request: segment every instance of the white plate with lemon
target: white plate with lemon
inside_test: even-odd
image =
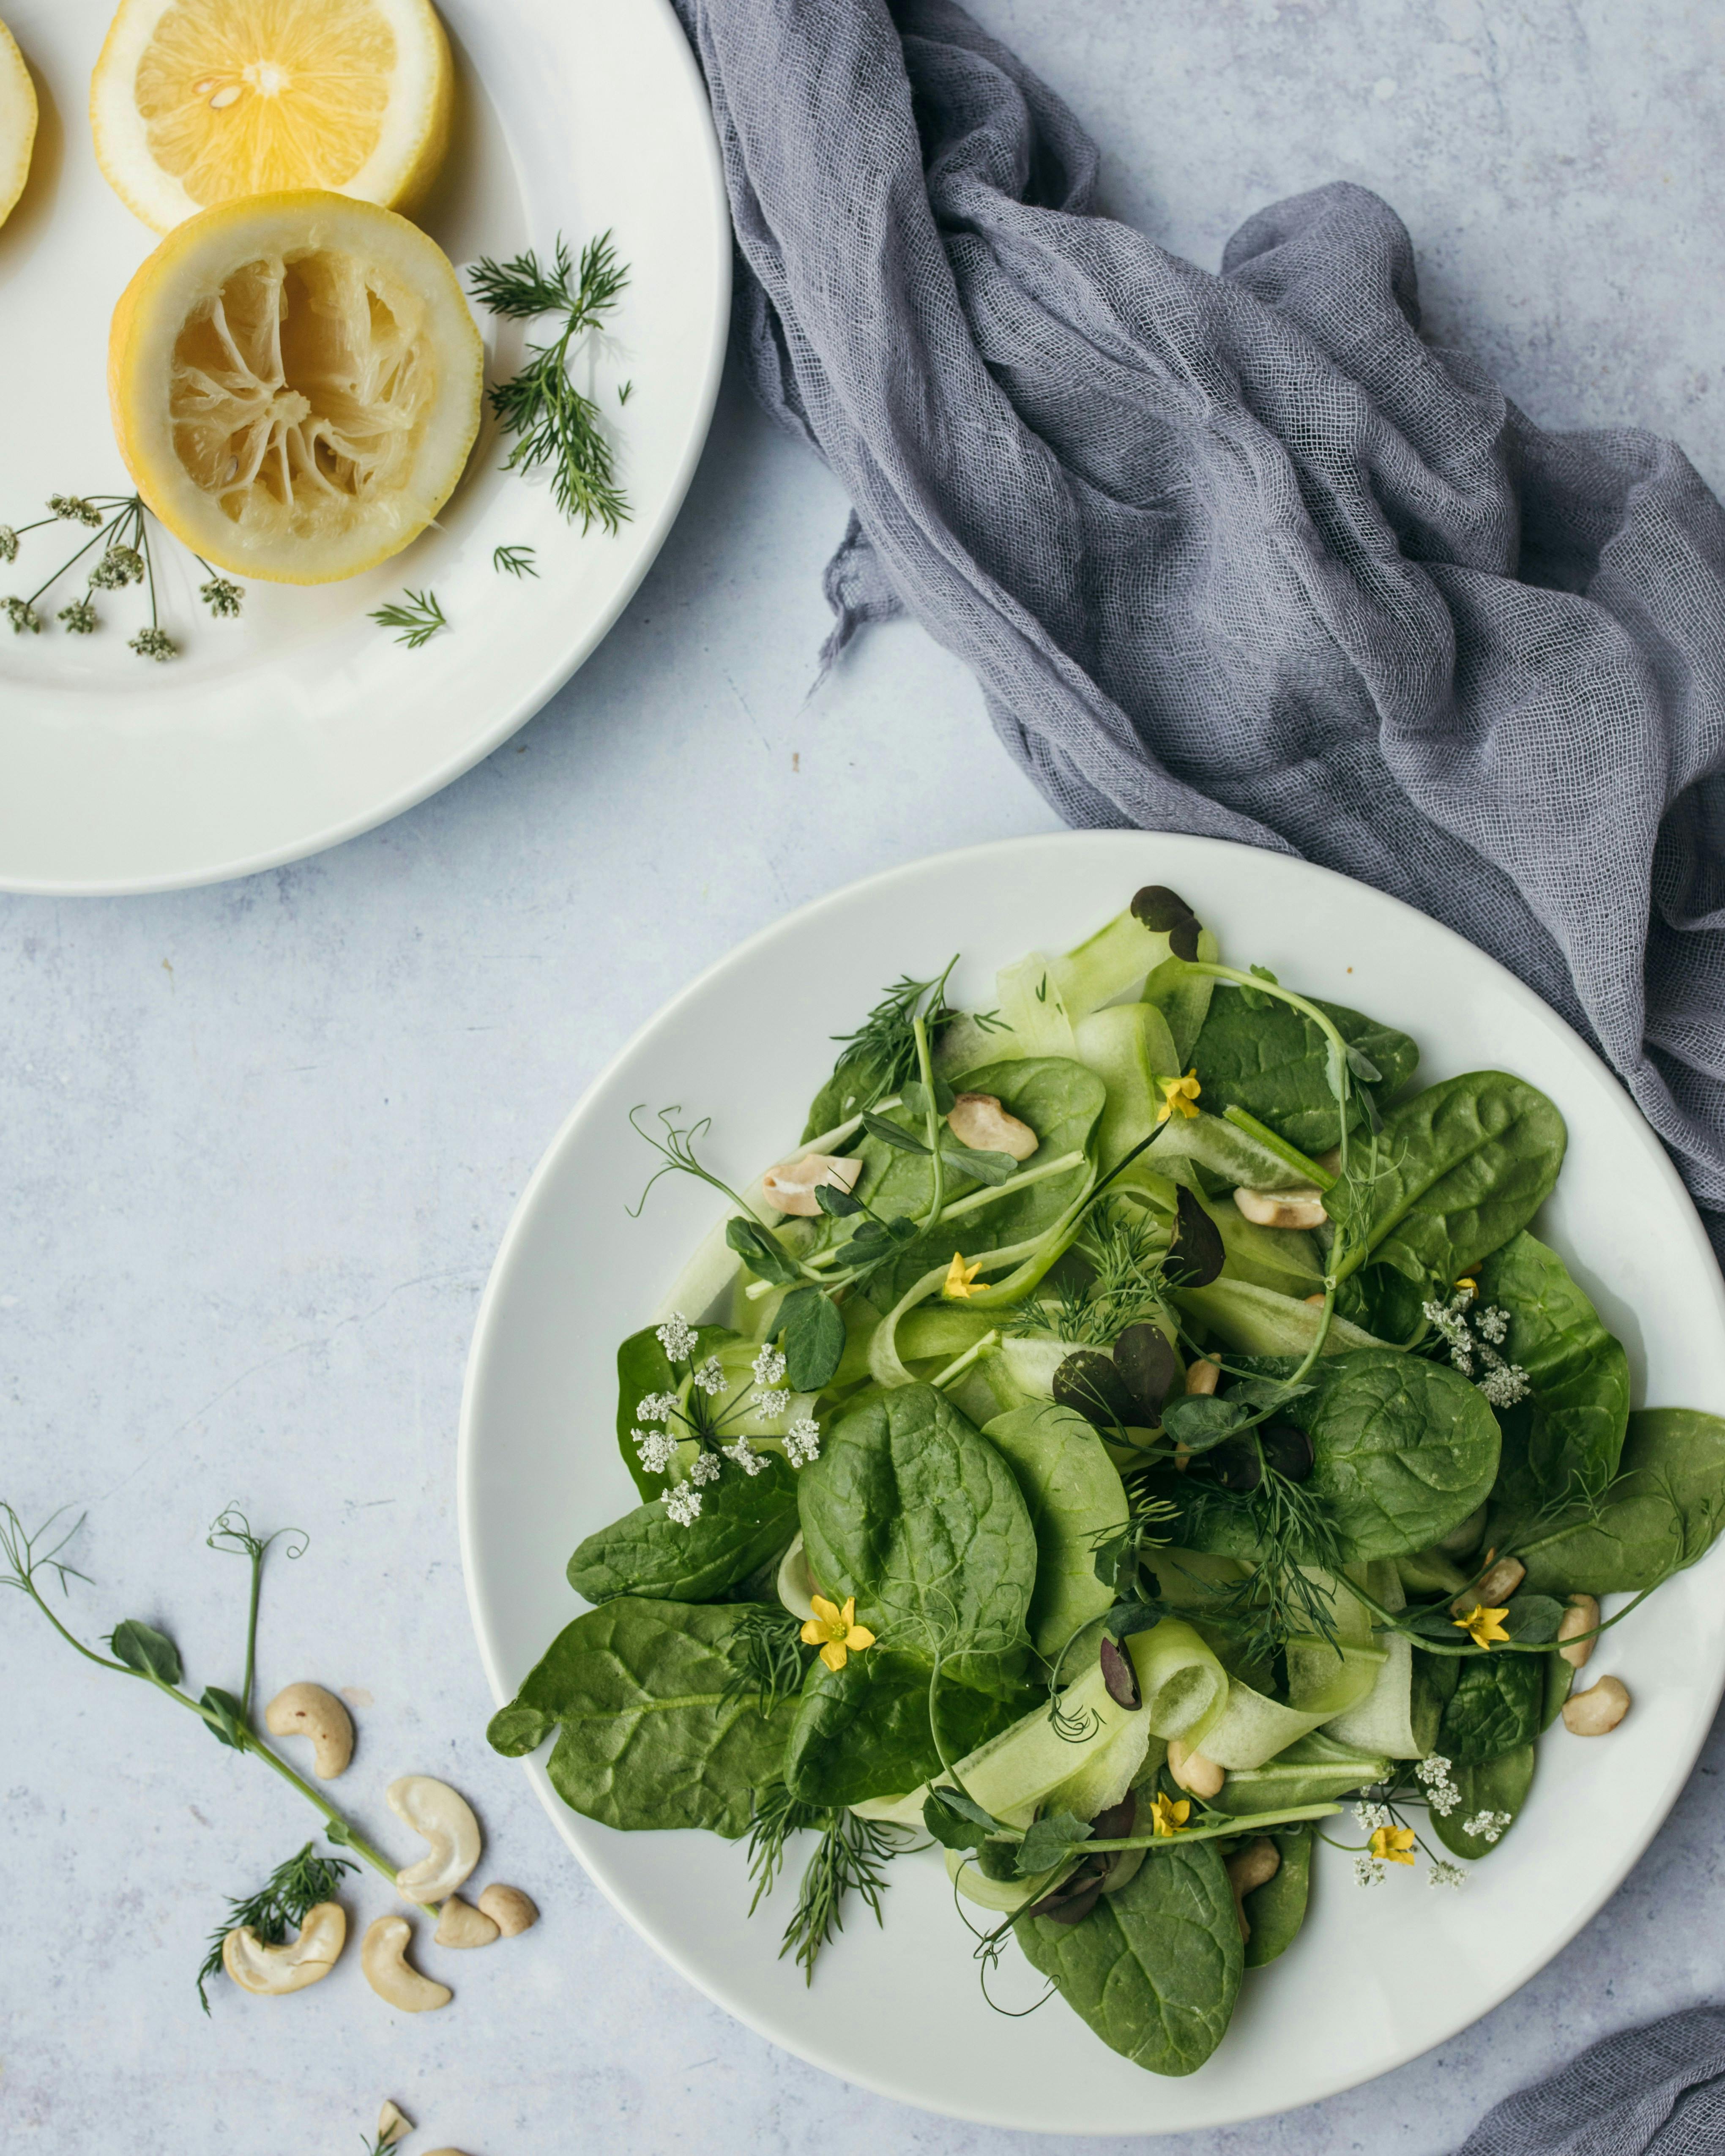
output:
[[[61,894],[168,889],[248,873],[317,850],[395,815],[469,768],[533,713],[598,644],[644,575],[679,507],[704,439],[722,362],[729,290],[729,223],[699,74],[665,0],[0,0],[0,889]]]

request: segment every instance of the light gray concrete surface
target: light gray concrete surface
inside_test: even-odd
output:
[[[450,2012],[408,2020],[384,2013],[350,1961],[298,2000],[251,2003],[221,1986],[204,2020],[191,1977],[222,1907],[311,1831],[299,1800],[159,1699],[78,1661],[19,1597],[0,1598],[0,2148],[123,2156],[341,2156],[393,2095],[424,2128],[408,2149],[450,2143],[475,2156],[635,2151],[988,2156],[1081,2145],[964,2128],[860,2093],[770,2048],[668,1972],[584,1881],[515,1769],[485,1750],[485,1697],[466,1623],[453,1515],[453,1442],[475,1299],[516,1195],[565,1111],[624,1038],[702,965],[785,909],[886,864],[1054,822],[993,741],[971,680],[912,627],[875,631],[809,701],[824,616],[817,577],[844,506],[817,465],[768,429],[731,387],[683,520],[609,642],[541,719],[456,787],[388,828],[316,860],[225,888],[130,902],[0,901],[1,1488],[31,1519],[64,1502],[89,1510],[66,1618],[88,1639],[134,1614],[173,1630],[195,1686],[236,1680],[244,1573],[201,1540],[224,1500],[311,1536],[302,1561],[272,1566],[262,1630],[261,1686],[311,1674],[355,1698],[360,1750],[340,1794],[386,1833],[382,1784],[408,1768],[447,1774],[483,1814],[491,1876],[520,1882],[546,1911],[531,1935],[481,1956],[424,1955],[459,1992]],[[1435,332],[1472,346],[1545,423],[1630,420],[1675,432],[1716,484],[1725,476],[1717,377],[1725,240],[1714,169],[1725,17],[1669,0],[1241,3],[987,0],[984,17],[1055,81],[1105,142],[1111,203],[1210,265],[1234,223],[1268,198],[1341,174],[1378,186],[1410,221]],[[1280,2120],[1162,2145],[1230,2156],[1440,2156],[1486,2107],[1599,2034],[1715,1993],[1725,1744],[1717,1734],[1671,1821],[1615,1902],[1542,1976],[1481,2025],[1394,2076]],[[360,1923],[388,1906],[380,1883],[349,1897]]]

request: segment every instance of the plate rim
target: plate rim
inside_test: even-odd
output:
[[[491,1327],[519,1246],[567,1146],[598,1106],[599,1096],[644,1043],[732,966],[825,911],[940,865],[1123,840],[1177,839],[1220,855],[1271,855],[1336,885],[1364,892],[1453,941],[1532,1018],[1582,1055],[1620,1095],[1649,1169],[1675,1199],[1713,1299],[1715,1318],[1725,1330],[1725,1280],[1693,1200],[1664,1146],[1615,1072],[1572,1025],[1507,967],[1441,921],[1389,893],[1305,858],[1204,834],[1113,829],[1032,834],[942,850],[894,865],[805,901],[728,947],[651,1014],[594,1075],[547,1143],[512,1209],[479,1301],[463,1383],[457,1438],[456,1507],[465,1599],[486,1682],[498,1707],[511,1697],[477,1592],[473,1552],[478,1499],[474,1424]],[[1725,1691],[1725,1654],[1712,1672],[1710,1707],[1692,1742],[1678,1748],[1645,1831],[1608,1866],[1595,1892],[1569,1908],[1561,1930],[1395,2064],[1362,2074],[1342,2065],[1289,2105],[1255,2102],[1209,2125],[1136,2125],[1133,2137],[1217,2131],[1317,2103],[1401,2071],[1482,2020],[1557,1958],[1615,1894],[1658,1835],[1690,1779]],[[675,1944],[657,1935],[589,1865],[575,1832],[578,1820],[556,1794],[542,1759],[529,1757],[521,1763],[557,1832],[593,1884],[650,1948],[700,1994],[769,2043],[843,2082],[935,2115],[1019,2132],[1029,2130],[1007,2112],[942,2102],[848,2061],[842,2062],[716,1990]],[[1060,2130],[1074,2138],[1119,2137],[1120,2126],[1070,2124]],[[1700,1564],[1725,1549],[1724,1540]]]
[[[596,651],[644,581],[681,511],[710,433],[726,360],[732,308],[732,229],[721,154],[704,77],[670,0],[648,0],[670,44],[674,67],[692,95],[712,255],[715,304],[706,329],[700,387],[689,408],[689,427],[670,484],[653,518],[638,526],[637,558],[582,636],[459,751],[382,798],[306,835],[196,868],[115,877],[20,875],[0,867],[0,892],[23,896],[71,898],[149,896],[231,881],[321,854],[393,820],[449,786],[492,754],[540,711]]]

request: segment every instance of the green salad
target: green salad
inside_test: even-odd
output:
[[[794,1152],[739,1194],[704,1164],[705,1122],[634,1118],[666,1172],[699,1176],[730,1204],[660,1315],[619,1347],[617,1441],[641,1502],[573,1551],[568,1582],[592,1607],[566,1626],[489,1729],[495,1749],[521,1757],[556,1732],[549,1776],[576,1811],[620,1830],[698,1828],[747,1842],[754,1913],[801,1859],[784,1947],[809,1972],[858,1900],[878,1918],[894,1859],[937,1846],[983,1983],[1014,1947],[1105,2043],[1154,2073],[1192,2072],[1221,2041],[1245,1974],[1282,1955],[1305,1920],[1320,1842],[1344,1849],[1360,1885],[1453,1888],[1510,1833],[1530,1793],[1540,1738],[1606,1735],[1630,1708],[1625,1684],[1585,1671],[1597,1637],[1712,1543],[1725,1513],[1725,1421],[1691,1409],[1631,1410],[1627,1358],[1558,1255],[1529,1229],[1563,1168],[1566,1128],[1552,1101],[1514,1075],[1483,1070],[1419,1087],[1415,1040],[1389,1024],[1230,965],[1183,899],[1154,886],[1076,951],[1008,967],[986,1013],[953,1009],[942,978],[900,981],[845,1041]]]

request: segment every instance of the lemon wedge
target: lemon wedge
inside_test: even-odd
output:
[[[390,207],[411,207],[429,186],[448,147],[453,76],[447,39],[429,0],[121,0],[93,74],[90,114],[97,160],[110,184],[137,217],[162,232],[202,209],[245,196],[304,188],[329,189]]]
[[[31,78],[17,43],[3,22],[0,22],[0,224],[3,224],[22,194],[29,171],[39,116],[37,97]]]
[[[482,344],[451,264],[431,239],[398,214],[340,194],[308,190],[259,197],[214,208],[176,228],[141,267],[117,305],[110,338],[109,386],[116,439],[139,492],[161,523],[205,561],[251,578],[305,585],[350,577],[396,553],[427,526],[454,488],[475,439],[482,408]]]

